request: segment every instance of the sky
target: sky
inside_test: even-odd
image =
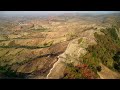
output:
[[[102,14],[115,13],[119,11],[0,11],[0,15],[4,15],[2,16],[7,15],[14,15],[12,16],[16,15],[14,16],[19,15],[45,15],[54,14],[58,14],[71,13],[79,13],[90,14],[88,13],[95,14]]]

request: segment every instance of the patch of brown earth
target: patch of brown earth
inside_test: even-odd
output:
[[[120,79],[120,74],[109,69],[109,68],[102,64],[100,64],[102,70],[99,72],[98,71],[98,75],[99,75],[101,79]]]
[[[51,46],[51,47],[41,49],[40,51],[39,49],[39,53],[41,53],[40,56],[38,56],[31,60],[21,65],[20,64],[16,65],[16,64],[12,66],[12,69],[16,69],[18,73],[19,72],[26,73],[32,73],[29,75],[33,75],[27,78],[34,78],[38,76],[40,77],[38,78],[40,78],[47,75],[49,71],[52,67],[55,62],[56,62],[58,58],[56,57],[65,51],[68,44],[67,40],[66,42],[62,42]]]

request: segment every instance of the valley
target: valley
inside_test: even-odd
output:
[[[86,16],[77,14],[76,15],[72,14],[68,14],[52,16],[41,17],[37,16],[36,17],[32,16],[32,17],[27,16],[21,17],[0,17],[0,79],[120,79],[120,59],[119,55],[120,49],[120,14],[118,13],[116,14],[94,15],[90,15]]]

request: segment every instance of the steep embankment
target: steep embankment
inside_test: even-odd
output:
[[[102,33],[98,30],[90,29],[92,30],[87,30],[81,33],[81,35],[77,38],[73,40],[69,43],[65,52],[58,57],[59,58],[57,62],[53,65],[53,68],[52,68],[47,76],[47,78],[62,78],[64,75],[64,71],[66,67],[66,64],[69,63],[73,63],[75,65],[79,64],[80,62],[79,58],[83,56],[87,53],[86,49],[88,46],[89,45],[97,44],[96,43],[94,36],[94,33],[97,32],[101,34]]]
[[[97,78],[106,79],[111,79],[120,78],[119,69],[119,68],[115,68],[116,63],[117,63],[117,67],[119,66],[119,61],[115,61],[113,58],[115,54],[115,53],[119,52],[120,45],[119,43],[120,41],[118,37],[118,33],[115,28],[107,28],[105,29],[101,28],[97,30],[89,30],[85,31],[77,38],[71,41],[67,47],[66,51],[57,58],[59,58],[57,62],[55,63],[47,76],[48,79],[55,78],[53,79],[65,78],[69,79],[72,78],[76,79],[79,78],[83,79],[87,78],[88,79],[92,78],[97,79]]]

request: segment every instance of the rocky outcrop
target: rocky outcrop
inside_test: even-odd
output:
[[[89,45],[96,44],[95,38],[94,37],[94,33],[97,32],[100,34],[101,34],[101,32],[92,30],[89,30],[84,33],[81,33],[81,36],[80,37],[73,40],[69,43],[64,53],[59,56],[58,55],[58,60],[53,66],[46,78],[48,79],[52,79],[50,78],[55,79],[62,78],[64,74],[64,70],[66,66],[66,63],[73,63],[74,65],[78,65],[76,64],[80,63],[79,58],[80,57],[84,56],[87,52],[86,49],[88,46]],[[85,35],[86,32],[88,35]],[[87,37],[84,37],[85,36]]]

